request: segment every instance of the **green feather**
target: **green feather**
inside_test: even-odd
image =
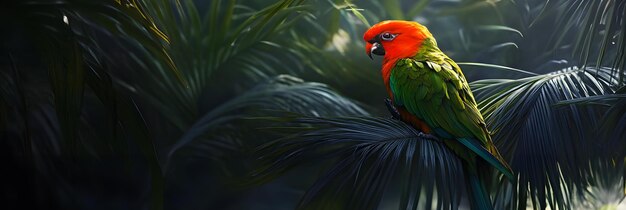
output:
[[[439,50],[433,38],[427,38],[423,43],[418,53],[413,57],[399,60],[391,71],[390,82],[390,87],[396,105],[405,107],[408,111],[426,123],[438,136],[448,139],[455,139],[463,145],[468,154],[474,153],[507,176],[512,178],[512,173],[508,165],[498,153],[485,148],[495,148],[493,143],[485,126],[484,121],[464,76],[457,64]],[[459,157],[468,157],[460,154]]]
[[[424,100],[426,95],[427,95],[428,91],[428,88],[422,86],[422,88],[419,88],[415,91],[417,91],[416,98],[416,100]]]
[[[416,63],[419,69],[423,69],[424,68],[424,64],[422,62],[416,61]]]

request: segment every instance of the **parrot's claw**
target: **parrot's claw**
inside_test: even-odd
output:
[[[429,140],[440,141],[440,139],[435,136],[434,135],[421,132],[419,132],[418,135],[418,137]]]
[[[396,107],[392,104],[391,100],[387,98],[388,99],[384,99],[384,101],[386,105],[388,110],[391,114],[393,119],[400,120],[402,119],[399,112]]]

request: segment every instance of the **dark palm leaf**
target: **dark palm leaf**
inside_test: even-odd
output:
[[[596,136],[601,137],[602,140],[607,140],[601,144],[604,148],[604,151],[597,155],[602,155],[608,158],[619,159],[626,154],[626,142],[624,142],[624,136],[626,136],[626,88],[623,87],[614,94],[595,96],[563,101],[558,104],[563,105],[582,105],[603,106],[608,108],[602,119],[600,124],[597,124],[595,128],[596,132]]]
[[[149,67],[137,73],[135,78],[147,78],[128,82],[131,90],[136,91],[139,96],[144,97],[154,106],[164,113],[177,113],[164,116],[180,130],[186,130],[204,110],[209,110],[214,107],[198,107],[205,96],[210,96],[214,99],[225,100],[253,86],[258,82],[266,80],[279,72],[294,72],[293,65],[288,65],[293,56],[291,52],[283,48],[282,43],[290,43],[290,39],[283,38],[281,33],[287,30],[293,22],[305,13],[301,1],[289,0],[279,1],[257,11],[240,4],[234,0],[229,1],[213,1],[208,8],[198,8],[199,2],[188,1],[176,2],[176,4],[162,3],[151,3],[146,6],[154,15],[156,24],[162,28],[170,37],[171,47],[166,50],[184,75],[187,85],[174,81],[166,67],[159,64],[159,59],[147,59],[136,57],[137,63]],[[202,15],[198,10],[209,10]],[[272,51],[284,53],[276,56]],[[237,81],[230,84],[222,81]]]
[[[295,134],[264,145],[259,150],[259,155],[265,164],[252,176],[258,181],[266,181],[280,175],[296,166],[308,163],[330,163],[329,167],[306,192],[299,205],[299,209],[376,209],[380,207],[407,209],[430,209],[434,207],[441,209],[457,209],[463,193],[463,177],[460,160],[441,142],[419,138],[417,131],[403,122],[389,119],[365,117],[317,118],[301,117],[295,119],[290,126],[275,128],[280,130],[299,131]]]
[[[536,73],[546,73],[556,69],[574,65],[578,66],[611,67],[615,71],[623,71],[626,58],[624,43],[626,5],[624,1],[612,0],[605,1],[567,0],[534,1],[530,0],[502,1],[492,2],[486,1],[465,0],[452,3],[447,7],[436,7],[434,3],[429,5],[429,10],[435,11],[442,10],[444,14],[454,15],[461,24],[450,27],[455,21],[436,15],[424,14],[425,19],[441,45],[457,60],[467,60],[475,62],[499,64],[521,69],[531,69]],[[494,76],[504,78],[510,76],[490,73],[486,76]],[[450,33],[451,29],[458,28],[458,33]]]
[[[624,73],[626,58],[624,44],[626,28],[626,5],[624,1],[610,1],[560,0],[558,1],[548,1],[537,4],[543,9],[531,11],[526,14],[528,23],[526,31],[532,31],[531,39],[536,40],[535,36],[539,37],[549,35],[549,40],[544,38],[545,42],[534,42],[538,46],[543,45],[545,50],[542,56],[550,56],[549,54],[565,49],[564,53],[572,54],[567,59],[574,62],[583,68],[587,66],[593,66],[597,69],[603,66],[610,67],[615,71],[620,71],[620,76]],[[547,34],[543,31],[532,29],[542,27],[539,25],[549,25],[557,27]],[[621,84],[624,77],[619,76]]]
[[[368,115],[366,111],[350,100],[336,93],[323,84],[318,83],[304,82],[298,78],[286,75],[281,75],[265,83],[256,86],[210,111],[197,120],[194,125],[190,127],[176,144],[172,148],[169,153],[169,159],[179,149],[188,144],[198,137],[208,132],[221,128],[236,120],[254,116],[264,116],[256,112],[264,110],[281,110],[313,116],[335,116],[358,115]]]
[[[472,83],[473,89],[480,101],[479,105],[494,136],[495,142],[515,171],[519,172],[518,185],[508,189],[527,189],[531,191],[521,190],[509,197],[514,202],[499,200],[497,204],[521,209],[526,208],[527,198],[531,199],[534,207],[542,209],[548,207],[562,209],[571,208],[571,196],[575,195],[576,189],[581,196],[587,185],[587,178],[590,172],[587,165],[596,151],[601,151],[599,145],[591,135],[593,131],[593,125],[599,122],[599,110],[571,105],[563,107],[554,107],[559,101],[613,93],[612,89],[617,83],[617,78],[611,74],[611,68],[593,68],[579,69],[574,67],[543,75],[533,76],[515,80],[482,80]]]
[[[622,87],[613,94],[587,97],[559,102],[563,105],[589,106],[596,107],[600,106],[605,107],[609,107],[602,118],[600,123],[594,126],[595,130],[594,136],[599,137],[600,143],[600,148],[594,156],[598,159],[591,162],[590,166],[594,170],[591,176],[590,181],[591,188],[585,200],[590,202],[584,203],[591,208],[599,208],[605,205],[615,205],[623,200],[625,195],[623,191],[626,187],[625,181],[626,177],[624,166],[624,157],[626,157],[626,143],[625,139],[626,135],[626,88]]]
[[[236,121],[253,115],[249,110],[270,109],[285,110],[314,116],[359,114],[366,115],[365,111],[349,100],[339,95],[322,84],[314,83],[305,83],[295,77],[281,76],[276,79],[271,77],[281,72],[293,73],[302,68],[301,61],[296,58],[307,56],[286,46],[299,45],[298,36],[288,33],[299,18],[308,14],[302,1],[282,0],[256,11],[236,1],[214,1],[206,8],[198,8],[201,3],[190,1],[177,2],[173,4],[150,3],[146,6],[155,18],[155,22],[169,35],[171,46],[167,51],[189,82],[187,86],[174,81],[163,66],[138,57],[134,60],[142,66],[148,66],[136,78],[147,77],[147,79],[119,83],[144,98],[161,113],[167,113],[164,117],[182,132],[180,139],[172,144],[168,157],[168,163],[176,151],[200,137],[207,140],[218,139],[236,139],[213,135],[218,128],[223,129],[232,126]],[[205,149],[211,150],[207,145],[219,146],[219,142],[207,143],[203,141]],[[204,14],[198,12],[204,9],[209,10]]]
[[[605,154],[611,155],[608,157],[619,160],[626,156],[626,97],[625,88],[622,88],[622,93],[611,95],[605,98],[611,100],[611,106],[607,112],[605,113],[601,124],[598,124],[597,134],[607,140],[606,144],[603,145],[607,151],[613,151]]]
[[[30,101],[22,100],[27,112],[22,111],[22,116],[13,116],[26,122],[24,128],[26,132],[24,136],[15,136],[11,139],[27,138],[26,142],[31,141],[29,133],[35,129],[43,129],[51,133],[46,140],[57,141],[55,133],[60,130],[59,144],[63,150],[52,154],[62,157],[54,160],[39,160],[34,162],[26,161],[27,164],[37,163],[46,167],[57,168],[57,172],[48,169],[45,174],[51,179],[50,183],[70,183],[71,187],[76,187],[75,177],[66,176],[67,172],[58,168],[68,167],[72,176],[82,173],[79,165],[68,164],[81,160],[76,157],[88,154],[97,157],[91,150],[100,145],[111,146],[116,153],[123,153],[126,147],[112,143],[128,137],[136,142],[149,164],[152,186],[151,209],[161,209],[163,201],[162,177],[154,146],[140,112],[132,100],[117,93],[111,83],[108,69],[100,68],[108,55],[103,53],[102,46],[98,45],[96,34],[114,35],[110,39],[120,38],[130,42],[136,42],[150,54],[158,57],[181,82],[180,74],[174,66],[164,48],[169,39],[155,25],[150,16],[143,11],[141,2],[133,1],[104,1],[70,0],[63,1],[31,0],[27,1],[12,1],[0,8],[0,16],[4,24],[6,20],[15,21],[2,26],[8,26],[7,33],[23,34],[20,40],[33,45],[40,53],[41,59],[31,63],[45,62],[48,78],[52,91],[52,102],[45,101],[46,106],[53,106],[56,111],[56,115],[48,113],[34,116],[27,114],[32,108],[27,106]],[[84,107],[85,95],[90,93],[88,87],[94,91],[96,96],[109,112],[113,114],[112,121],[112,135],[117,141],[108,141],[100,142],[87,140],[89,132],[81,128],[91,127],[85,119]],[[35,157],[42,157],[47,154],[48,146],[34,144],[24,149]],[[121,128],[126,131],[127,136],[116,133],[118,120]],[[24,87],[20,87],[18,94],[22,99],[30,97],[23,91]],[[47,94],[46,87],[39,87],[34,92]],[[20,72],[38,78],[43,75],[32,72]],[[16,74],[13,83],[22,84],[21,79]],[[58,187],[64,191],[73,189]],[[8,49],[9,52],[21,49]]]

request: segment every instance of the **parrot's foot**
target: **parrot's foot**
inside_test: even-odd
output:
[[[440,139],[435,136],[434,135],[421,132],[419,132],[418,135],[418,137],[429,140],[440,141]]]
[[[388,99],[384,99],[384,101],[386,105],[388,110],[391,114],[393,119],[399,120],[403,120],[402,119],[399,112],[396,107],[392,104],[391,100],[387,98]]]

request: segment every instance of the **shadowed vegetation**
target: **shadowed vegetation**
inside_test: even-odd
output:
[[[473,0],[382,0],[278,0],[274,1],[246,0],[124,0],[102,1],[78,0],[11,0],[0,7],[1,36],[0,73],[0,138],[7,185],[0,190],[7,209],[465,209],[469,208],[460,161],[441,141],[421,138],[413,128],[390,117],[382,100],[387,97],[380,75],[380,60],[366,57],[362,35],[370,25],[389,18],[419,21],[430,29],[442,50],[462,67],[497,146],[518,177],[513,184],[498,175],[486,177],[496,209],[586,209],[615,208],[624,200],[626,144],[626,1],[611,0],[509,0],[495,1]]]

